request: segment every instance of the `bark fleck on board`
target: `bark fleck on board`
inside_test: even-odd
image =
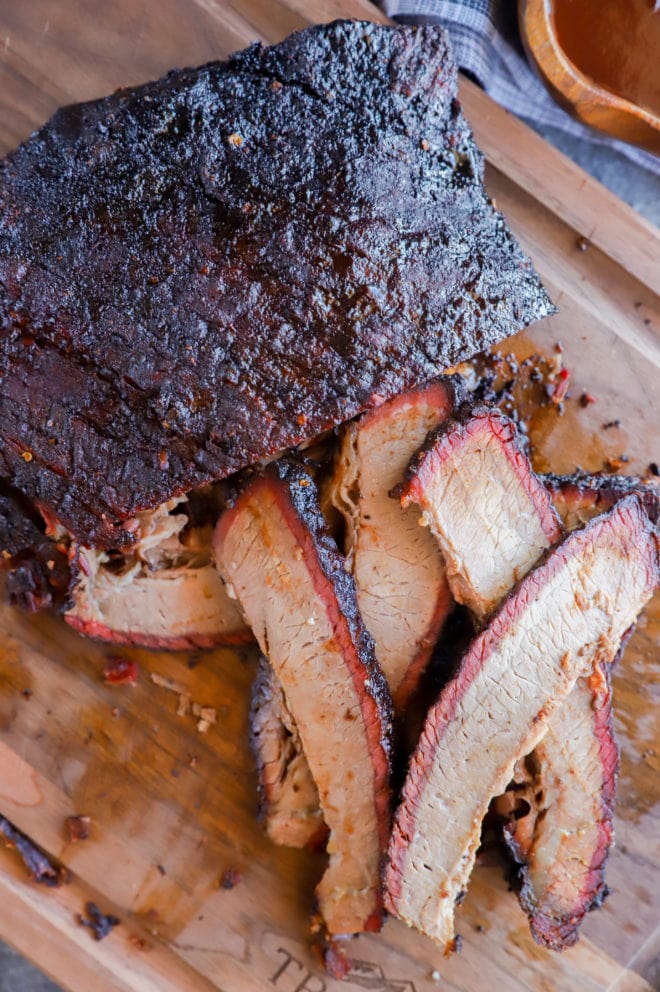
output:
[[[54,616],[30,617],[0,606],[0,811],[71,871],[71,884],[55,891],[29,882],[14,853],[0,848],[0,933],[73,992],[198,992],[327,992],[370,988],[378,992],[422,992],[438,988],[477,992],[487,983],[515,991],[638,992],[652,989],[658,968],[660,906],[657,687],[651,676],[660,637],[658,600],[643,617],[615,677],[616,715],[623,756],[616,821],[617,845],[608,869],[612,893],[602,910],[589,916],[577,947],[555,956],[533,944],[523,915],[496,868],[478,868],[459,918],[464,953],[445,962],[430,942],[391,919],[380,936],[363,936],[350,945],[355,970],[342,985],[320,972],[305,940],[310,893],[323,868],[322,856],[275,848],[266,841],[255,821],[255,777],[246,736],[248,697],[255,659],[223,650],[192,655],[130,650],[142,670],[137,688],[106,686],[100,674],[107,649],[80,638]],[[642,472],[658,455],[660,412],[660,356],[658,300],[660,237],[653,227],[465,80],[460,91],[479,143],[489,159],[488,185],[561,309],[559,314],[506,344],[520,355],[562,343],[574,386],[565,417],[547,416],[536,427],[538,469],[601,468],[605,458],[628,454],[627,471]],[[273,43],[306,23],[348,16],[384,19],[367,0],[118,0],[109,5],[96,0],[5,4],[0,12],[0,153],[12,148],[63,103],[90,98],[160,75],[171,67],[219,58],[257,38]],[[218,708],[218,724],[200,736],[192,719],[176,715],[177,697],[150,682],[151,671],[183,683],[194,700]],[[74,920],[89,898],[123,921],[108,939],[98,944]],[[83,843],[68,844],[63,820],[74,813],[91,816],[91,837]],[[218,881],[228,867],[239,867],[244,879],[229,892]],[[598,402],[583,409],[576,400],[582,391],[594,393]],[[601,423],[619,417],[621,428],[603,432]],[[578,249],[578,238],[589,238],[589,251]],[[440,986],[430,976],[435,968],[442,974]]]

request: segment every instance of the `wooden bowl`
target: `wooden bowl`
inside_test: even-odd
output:
[[[568,111],[584,123],[623,140],[640,145],[656,153],[660,153],[660,117],[651,111],[596,83],[569,58],[561,44],[556,30],[552,13],[552,0],[519,0],[519,19],[522,38],[528,54],[554,98]],[[631,45],[631,39],[623,37],[619,43]],[[658,71],[660,71],[660,54],[658,55]]]

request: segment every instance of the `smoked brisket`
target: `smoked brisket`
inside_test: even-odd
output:
[[[537,275],[483,191],[483,163],[456,98],[456,68],[440,27],[389,27],[358,21],[342,21],[302,31],[270,49],[254,45],[225,62],[171,72],[163,79],[89,103],[64,108],[0,164],[0,473],[87,546],[128,548],[135,536],[123,523],[145,509],[290,447],[440,372],[554,310]]]
[[[611,664],[623,636],[658,585],[658,536],[638,497],[631,494],[581,530],[575,531],[517,586],[469,648],[454,679],[446,685],[429,713],[411,764],[395,819],[385,876],[387,909],[448,947],[454,939],[454,907],[467,884],[480,840],[481,822],[492,798],[504,792],[517,762],[531,752],[579,678],[589,678],[597,665]]]

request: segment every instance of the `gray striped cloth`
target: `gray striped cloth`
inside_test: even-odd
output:
[[[549,125],[589,142],[610,147],[646,169],[660,176],[660,157],[629,144],[609,137],[576,121],[554,102],[525,57],[517,25],[517,4],[512,0],[381,0],[381,5],[386,14],[402,23],[440,23],[446,28],[451,38],[458,65],[476,80],[494,100],[515,114],[540,125]]]

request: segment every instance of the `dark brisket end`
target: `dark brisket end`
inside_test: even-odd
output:
[[[577,470],[573,475],[546,474],[540,477],[548,490],[559,514],[568,524],[586,521],[594,516],[608,511],[621,499],[631,494],[638,496],[650,520],[656,524],[660,518],[660,488],[657,484],[634,477],[610,475],[596,475]]]
[[[70,572],[66,548],[52,540],[46,535],[43,519],[26,498],[16,489],[0,479],[0,570],[7,572],[7,586],[10,603],[32,611],[63,603],[70,583]]]

